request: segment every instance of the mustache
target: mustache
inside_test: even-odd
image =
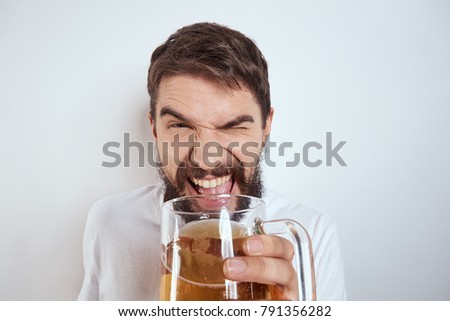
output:
[[[228,175],[232,175],[236,170],[233,168],[228,167],[220,165],[210,170],[206,170],[198,167],[193,167],[188,165],[184,167],[186,168],[185,173],[189,178],[202,179],[207,176],[210,175],[215,177],[219,177]]]
[[[239,168],[243,169],[243,165],[233,154],[229,154],[214,167],[207,170],[201,167],[199,163],[194,159],[193,154],[193,150],[191,150],[184,160],[179,164],[178,172],[180,172],[180,175],[184,173],[184,178],[190,177],[188,178],[202,179],[207,176],[210,175],[214,177],[219,177],[229,175],[235,175]]]
[[[209,175],[215,177],[220,177],[230,175],[237,181],[243,181],[245,178],[244,172],[244,168],[240,162],[235,162],[235,165],[227,164],[222,163],[215,167],[211,169],[207,170],[199,167],[188,160],[180,163],[176,175],[176,181],[177,185],[183,189],[187,178],[194,179],[202,179]]]

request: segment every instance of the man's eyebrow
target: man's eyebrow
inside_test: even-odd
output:
[[[250,115],[243,114],[245,115],[240,115],[233,119],[234,120],[229,121],[223,125],[218,126],[217,129],[222,129],[220,130],[232,128],[246,122],[254,123],[254,118]],[[170,106],[166,106],[160,109],[159,116],[162,117],[168,115],[172,116],[178,119],[183,122],[189,123],[189,119],[175,110],[171,107]]]
[[[168,106],[161,108],[159,115],[161,117],[165,116],[166,115],[170,115],[184,122],[189,122],[189,120],[184,116],[172,108]]]
[[[232,128],[246,122],[254,123],[254,118],[250,115],[241,115],[223,125],[219,126],[218,129],[227,129]]]

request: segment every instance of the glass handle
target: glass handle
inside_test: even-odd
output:
[[[316,290],[315,273],[312,243],[311,239],[306,229],[299,223],[294,220],[286,219],[278,219],[280,220],[275,220],[260,222],[259,228],[262,233],[267,234],[272,234],[287,235],[292,241],[294,248],[294,266],[296,270],[298,279],[299,301],[316,301]]]

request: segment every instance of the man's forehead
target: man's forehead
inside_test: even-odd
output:
[[[213,82],[197,77],[181,75],[182,76],[174,76],[165,78],[161,81],[156,109],[158,116],[164,107],[169,107],[179,113],[200,114],[207,116],[235,117],[243,113],[256,115],[260,113],[260,108],[252,93],[244,87],[237,89],[224,88]]]
[[[243,85],[237,86],[232,88],[219,83],[218,81],[212,81],[201,77],[189,75],[177,75],[175,76],[164,77],[161,81],[159,87],[159,95],[164,94],[180,92],[185,92],[194,95],[202,95],[206,94],[226,97],[231,96],[236,93],[244,93],[249,95],[253,94]]]

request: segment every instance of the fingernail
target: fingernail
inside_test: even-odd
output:
[[[247,249],[250,255],[251,254],[259,254],[262,252],[263,248],[263,244],[259,239],[255,238],[251,238],[247,240]]]
[[[239,274],[245,271],[246,269],[246,262],[243,260],[239,258],[231,258],[226,261],[226,265],[227,269],[230,274]]]

